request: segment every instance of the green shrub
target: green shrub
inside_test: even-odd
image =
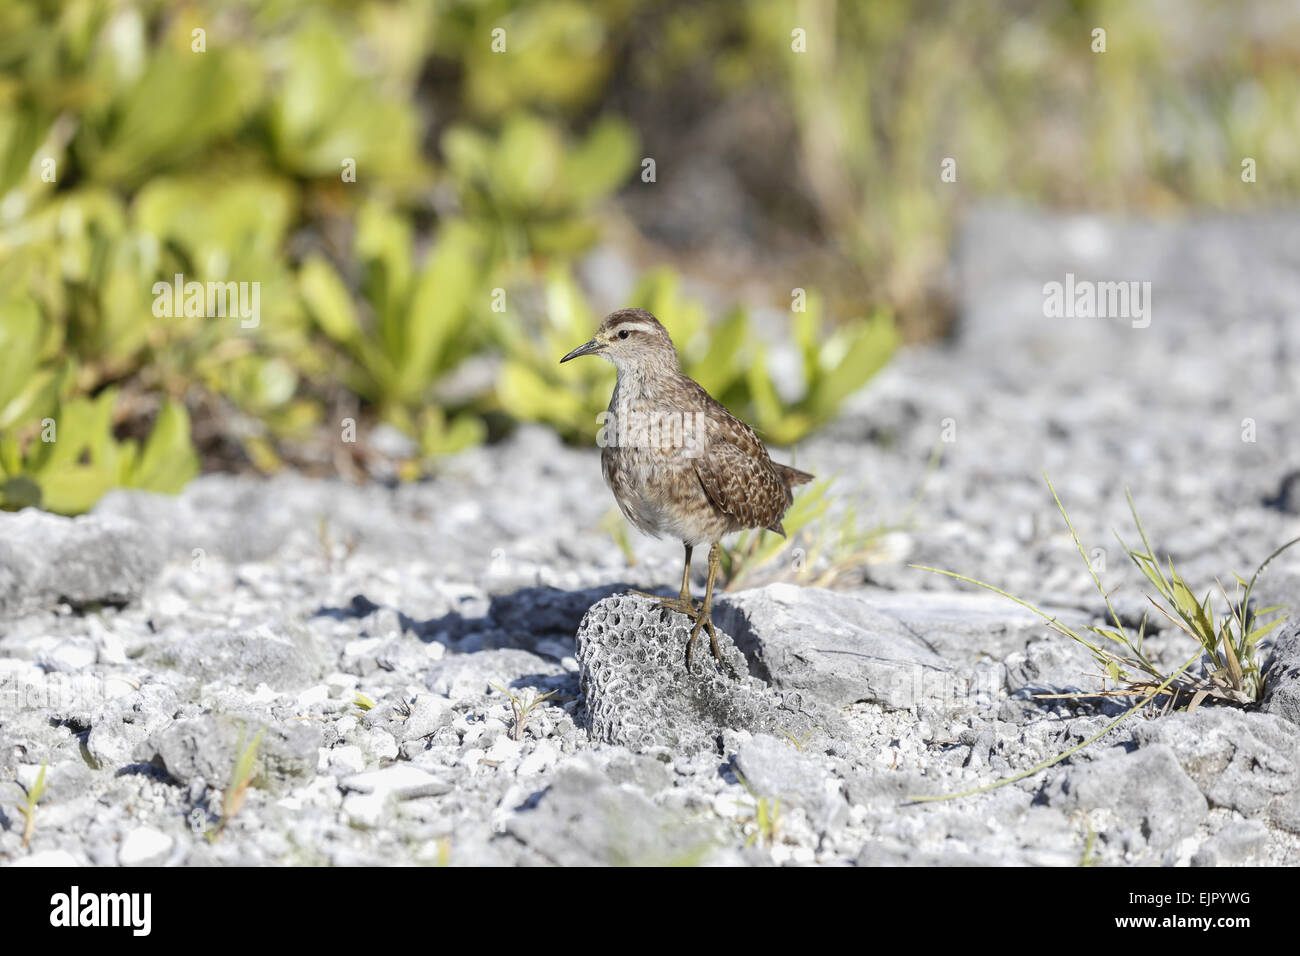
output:
[[[704,307],[681,296],[675,273],[660,270],[645,276],[627,304],[648,309],[664,324],[677,347],[684,371],[759,432],[765,440],[777,445],[794,444],[833,416],[844,399],[883,368],[898,343],[893,322],[884,313],[830,330],[822,318],[819,296],[809,296],[806,311],[792,313],[793,329],[799,351],[802,386],[797,398],[783,399],[771,375],[766,346],[755,340],[747,313],[737,308],[715,324],[708,323]],[[512,329],[503,345],[509,356],[500,378],[498,397],[505,412],[516,419],[546,422],[574,441],[589,440],[597,430],[596,416],[607,408],[613,384],[613,370],[602,361],[558,366],[559,357],[589,338],[599,323],[568,273],[553,270],[546,282],[545,309],[537,335],[531,337]]]
[[[408,222],[388,209],[371,205],[361,211],[353,253],[361,265],[364,308],[359,310],[345,281],[325,258],[316,255],[305,262],[298,276],[302,298],[316,325],[336,346],[335,374],[350,390],[376,406],[380,417],[419,438],[424,453],[432,455],[454,450],[482,440],[485,426],[475,417],[467,414],[448,419],[444,411],[430,402],[430,387],[470,351],[473,339],[464,334],[471,326],[471,316],[490,307],[486,291],[479,288],[484,262],[477,232],[463,223],[448,223],[441,228],[436,245],[421,264],[416,262],[413,249],[414,238]]]

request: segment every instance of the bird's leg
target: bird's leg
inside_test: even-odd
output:
[[[682,583],[679,595],[679,600],[685,604],[689,605],[693,604],[690,592],[690,575],[693,546],[689,544],[684,544],[685,557]]]
[[[720,559],[720,545],[715,541],[711,547],[708,560],[708,574],[704,601],[694,615],[695,622],[687,642],[686,661],[688,673],[691,669],[693,646],[702,628],[708,633],[713,655],[718,663],[729,666],[723,657],[718,644],[716,631],[711,618],[711,609],[712,593]]]
[[[693,545],[684,544],[685,554],[685,560],[681,590],[678,597],[666,597],[656,594],[633,589],[629,593],[648,598],[665,608],[685,614],[694,618],[697,612],[697,607],[690,594],[690,574]]]

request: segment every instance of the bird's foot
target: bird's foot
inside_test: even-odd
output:
[[[687,594],[683,594],[676,596],[666,596],[634,589],[630,589],[627,593],[650,599],[665,609],[683,614],[694,619],[698,612],[701,605],[696,602]]]
[[[673,598],[629,588],[628,593],[647,598],[657,603],[661,608],[685,615],[693,622],[686,649],[686,663],[687,671],[693,673],[693,651],[695,643],[702,630],[708,635],[713,656],[719,665],[736,677],[740,676],[732,665],[723,655],[719,646],[716,629],[711,618],[711,609],[702,602],[695,602],[689,595],[684,593]]]
[[[693,614],[694,624],[687,641],[686,654],[686,666],[688,673],[693,673],[692,661],[694,644],[702,629],[708,634],[712,653],[717,664],[738,680],[741,676],[731,664],[723,655],[720,649],[716,630],[711,618],[711,609],[702,606]]]

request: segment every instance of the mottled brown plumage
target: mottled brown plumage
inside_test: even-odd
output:
[[[792,486],[811,480],[810,474],[773,462],[754,432],[681,371],[677,354],[665,327],[644,309],[623,309],[606,316],[592,340],[566,355],[561,362],[586,354],[599,354],[617,366],[617,380],[601,433],[603,475],[624,515],[639,529],[656,537],[669,533],[683,542],[686,558],[681,592],[677,598],[657,598],[663,605],[691,616],[695,622],[687,648],[688,668],[693,644],[702,626],[709,633],[715,657],[721,660],[710,615],[713,583],[716,576],[720,539],[739,530],[763,528],[784,534],[781,519],[792,502]],[[689,593],[689,574],[692,549],[706,541],[710,544],[708,584],[703,605],[696,606]]]

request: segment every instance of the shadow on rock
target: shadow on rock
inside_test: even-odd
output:
[[[620,583],[593,588],[569,591],[553,587],[528,587],[506,594],[491,595],[485,614],[474,616],[455,611],[433,618],[417,620],[396,609],[377,604],[363,594],[357,594],[345,607],[320,607],[313,616],[341,620],[365,620],[375,618],[374,626],[364,629],[366,636],[385,636],[379,625],[384,614],[394,618],[385,630],[412,634],[425,643],[439,643],[458,654],[507,649],[521,650],[560,660],[574,654],[574,636],[589,608],[610,595],[627,590],[628,585]]]

